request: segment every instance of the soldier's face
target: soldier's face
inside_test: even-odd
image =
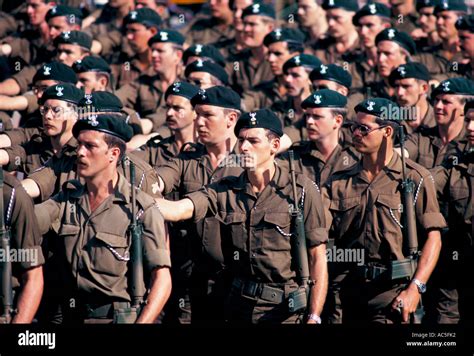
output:
[[[474,147],[474,109],[470,109],[467,113],[465,117],[466,128],[467,134],[467,138],[471,147]]]
[[[280,146],[280,138],[275,138],[269,139],[264,128],[247,128],[245,129],[241,129],[238,136],[238,140],[239,150],[242,155],[243,168],[253,170],[267,167],[273,163],[273,159]]]
[[[459,31],[459,34],[460,46],[464,57],[467,58],[471,59],[471,63],[474,62],[474,34],[469,31],[463,30],[464,31]]]
[[[169,95],[166,101],[166,105],[167,109],[166,114],[166,123],[168,127],[172,130],[181,130],[190,126],[193,125],[196,118],[196,114],[190,102],[190,100],[181,96],[173,95]]]
[[[31,25],[36,26],[40,24],[45,21],[45,17],[47,12],[52,8],[51,4],[46,3],[42,0],[27,0],[27,14]]]
[[[54,80],[39,80],[41,81],[37,81],[33,86],[33,91],[38,100],[41,98],[45,90],[50,86],[58,84],[58,82]]]
[[[244,27],[242,19],[242,13],[245,8],[253,4],[253,1],[249,0],[235,0],[233,4],[233,16],[234,26],[237,32],[242,32]]]
[[[337,141],[338,132],[340,127],[342,123],[342,117],[338,116],[334,116],[329,108],[309,108],[305,110],[306,126],[309,139],[313,141],[323,141],[330,137],[335,137]]]
[[[355,13],[347,11],[343,9],[337,8],[339,9],[330,9],[326,11],[326,17],[328,24],[328,34],[335,39],[341,38],[347,36],[347,34],[355,30],[354,26],[352,22],[352,18]]]
[[[305,68],[300,66],[301,67],[297,67],[289,68],[284,76],[284,80],[285,86],[287,90],[287,94],[290,96],[295,97],[299,96],[309,89],[311,85],[309,78],[309,74]]]
[[[428,83],[416,80],[415,78],[408,78],[406,79],[397,80],[395,86],[395,95],[397,99],[398,104],[402,106],[407,107],[415,106],[421,99],[425,97],[428,90]]]
[[[195,110],[197,115],[196,122],[196,129],[201,143],[210,145],[214,144],[218,144],[226,140],[229,135],[228,130],[230,126],[223,108],[209,105],[196,105]]]
[[[86,72],[82,73],[77,73],[78,81],[78,87],[84,90],[85,94],[89,94],[95,91],[103,91],[107,89],[107,81],[104,76],[100,76],[95,72]]]
[[[364,48],[373,48],[375,45],[375,38],[379,32],[380,32],[384,29],[389,27],[389,24],[383,23],[381,18],[378,16],[363,16],[359,21],[360,26],[357,26],[357,30],[362,41]]]
[[[78,144],[77,149],[77,171],[80,176],[86,178],[92,178],[97,176],[102,172],[111,167],[111,165],[116,166],[116,160],[112,159],[117,156],[117,150],[119,151],[118,156],[120,155],[120,150],[117,148],[109,148],[104,139],[104,133],[93,130],[82,130],[77,137]]]
[[[152,50],[152,61],[153,69],[158,73],[165,73],[170,70],[176,67],[181,60],[181,57],[178,50],[174,48],[172,43],[154,43],[151,48]]]
[[[317,14],[318,6],[315,0],[298,0],[298,8],[297,12],[298,18],[298,22],[304,27],[309,27],[318,22]]]
[[[85,57],[88,53],[83,50],[80,46],[72,44],[59,44],[57,48],[57,57],[58,61],[67,65],[72,66],[74,62]]]
[[[349,91],[345,86],[341,85],[340,84],[333,81],[320,79],[318,80],[313,81],[313,89],[316,90],[329,89],[337,92],[345,96],[347,96],[349,92]]]
[[[224,19],[231,16],[232,15],[231,11],[229,7],[229,1],[227,0],[210,0],[209,3],[211,14],[214,18],[220,19]]]
[[[55,137],[61,135],[66,132],[72,132],[72,128],[77,119],[77,114],[68,106],[67,102],[61,100],[49,99],[44,104],[41,109],[43,112],[42,116],[43,128],[45,134],[50,137]]]
[[[113,8],[117,8],[122,7],[127,5],[131,7],[131,6],[135,5],[134,4],[133,0],[109,0],[107,4]]]
[[[424,32],[428,34],[433,32],[436,31],[436,25],[437,19],[435,15],[434,14],[434,7],[424,7],[419,10],[419,17],[418,22],[420,26],[420,27],[423,31]]]
[[[387,78],[390,74],[392,70],[401,65],[406,63],[406,57],[402,54],[401,47],[397,43],[390,41],[380,41],[377,46],[378,61],[377,65],[379,73],[382,77]]]
[[[437,14],[437,20],[436,22],[438,34],[442,39],[448,39],[457,36],[457,29],[455,28],[455,24],[459,16],[453,11],[442,11]]]
[[[67,20],[66,16],[57,16],[59,17],[54,17],[49,20],[48,22],[49,28],[50,40],[53,40],[63,32],[75,30],[80,30],[80,26],[76,24],[69,24]]]
[[[202,89],[207,89],[216,85],[214,82],[212,75],[206,72],[191,72],[188,77],[188,81],[198,86]]]
[[[137,53],[143,53],[148,50],[148,40],[156,34],[156,29],[152,28],[147,28],[145,25],[137,23],[126,24],[126,36],[129,43],[132,49]]]
[[[387,127],[383,127],[379,124],[375,122],[376,118],[375,116],[359,112],[356,117],[354,123],[367,126],[371,131],[366,135],[364,137],[358,129],[352,133],[353,137],[353,145],[357,151],[363,154],[370,154],[378,152],[383,142],[386,137],[387,131],[386,133]]]
[[[137,9],[145,7],[149,8],[158,12],[158,7],[155,0],[136,0],[135,3],[135,5],[136,9]]]
[[[243,20],[244,27],[242,39],[245,46],[249,48],[254,48],[262,46],[264,38],[267,34],[273,30],[273,24],[265,21],[263,16],[255,15],[246,16]]]
[[[268,51],[266,55],[266,60],[269,62],[273,75],[278,76],[283,74],[282,68],[284,63],[289,59],[295,55],[295,53],[290,53],[288,50],[288,46],[286,42],[278,42],[268,45]]]
[[[450,94],[439,94],[435,99],[434,103],[435,119],[438,125],[447,126],[453,122],[458,120],[462,118],[464,107],[459,98],[459,96]]]

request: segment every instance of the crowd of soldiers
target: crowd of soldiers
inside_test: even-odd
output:
[[[474,323],[474,283],[468,271],[473,271],[474,101],[474,3],[469,0],[299,0],[295,1],[215,0],[181,7],[168,0],[111,0],[100,6],[85,0],[30,0],[15,2],[3,0],[0,15],[0,162],[5,172],[2,180],[4,226],[0,226],[1,239],[7,239],[10,251],[30,251],[35,258],[0,263],[2,290],[1,321],[17,323],[161,323],[166,325],[235,323],[252,324],[306,323],[311,324],[424,323]]]

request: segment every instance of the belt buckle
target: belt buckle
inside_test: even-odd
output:
[[[242,296],[243,296],[255,299],[257,296],[259,292],[260,286],[259,284],[251,281],[243,281],[243,284],[241,292]]]

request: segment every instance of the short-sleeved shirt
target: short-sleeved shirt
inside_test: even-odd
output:
[[[370,183],[361,161],[350,169],[332,176],[323,188],[323,194],[329,207],[332,220],[329,236],[335,239],[335,245],[339,248],[365,249],[365,262],[378,262],[387,265],[390,261],[404,259],[405,250],[402,225],[403,219],[403,207],[400,189],[402,178],[402,164],[401,157],[394,152],[391,160]],[[406,176],[415,183],[414,197],[419,246],[425,241],[427,231],[431,229],[440,229],[446,226],[445,220],[440,212],[433,178],[429,171],[407,158],[406,163]]]
[[[279,84],[277,80],[273,78],[273,80],[263,82],[257,85],[249,90],[245,91],[242,96],[243,97],[242,101],[246,111],[253,111],[264,108],[271,107],[275,102],[284,100],[284,98],[280,92],[279,88]]]
[[[320,40],[316,42],[314,46],[308,52],[317,57],[325,64],[337,64],[342,66],[347,62],[345,58],[347,54],[357,50],[360,46],[359,40],[356,41],[351,48],[344,53],[338,53],[336,49],[336,41],[332,38],[328,37]]]
[[[258,194],[254,193],[245,171],[238,177],[227,177],[218,182],[207,186],[196,192],[186,195],[194,204],[194,218],[196,222],[207,216],[213,216],[220,221],[221,225],[222,244],[228,265],[232,270],[235,277],[265,283],[287,283],[295,279],[296,275],[292,265],[290,235],[292,218],[289,213],[290,204],[294,202],[293,191],[288,171],[276,166],[275,174],[263,191]],[[327,233],[324,210],[320,193],[316,185],[304,176],[298,175],[296,179],[298,204],[303,206],[304,224],[307,246],[311,248],[327,242]]]
[[[127,180],[120,174],[114,192],[99,205],[95,211],[91,212],[86,187],[77,181],[69,181],[59,194],[35,207],[35,212],[40,223],[40,229],[43,234],[52,228],[58,235],[65,268],[61,272],[65,287],[69,286],[74,290],[85,293],[93,297],[105,297],[112,301],[131,301],[127,288],[127,277],[130,242],[128,230],[132,217],[131,187]],[[170,259],[165,240],[164,220],[153,199],[137,189],[136,198],[138,207],[136,213],[139,220],[143,222],[143,256],[144,268],[150,271],[156,268],[170,267]]]
[[[164,139],[160,137],[153,137],[147,141],[147,143],[131,153],[131,155],[136,156],[148,163],[151,166],[155,168],[159,166],[164,164],[179,154],[178,146],[174,136],[171,136]]]
[[[226,26],[224,30],[219,25],[215,18],[209,17],[211,18],[199,18],[191,24],[186,32],[186,37],[190,45],[198,43],[209,44],[224,42],[235,37],[235,30],[232,25]]]

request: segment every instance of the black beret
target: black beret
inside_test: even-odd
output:
[[[43,105],[47,100],[52,99],[59,100],[69,102],[77,105],[84,95],[84,92],[72,84],[68,83],[63,84],[58,84],[50,86],[45,90],[42,96],[38,101],[39,105]]]
[[[393,70],[390,74],[389,78],[389,82],[391,86],[395,86],[395,81],[402,79],[413,78],[423,80],[427,82],[432,78],[426,66],[421,63],[415,62],[410,62],[405,64],[401,65]]]
[[[218,49],[212,45],[195,44],[184,51],[183,56],[183,61],[185,64],[190,57],[198,57],[211,60],[225,68],[226,62],[224,57]]]
[[[148,41],[148,45],[150,46],[155,43],[173,43],[177,44],[181,46],[183,45],[185,41],[185,37],[180,33],[178,31],[172,30],[160,30],[159,32]]]
[[[241,105],[240,107],[241,100],[240,96],[233,90],[222,86],[215,86],[208,89],[200,89],[196,95],[191,99],[191,103],[193,106],[200,105],[208,105],[226,108],[230,109],[241,110]]]
[[[55,61],[40,66],[33,78],[33,83],[42,80],[54,80],[60,82],[76,84],[77,82],[77,78],[76,74],[72,68],[62,63]]]
[[[380,41],[391,41],[396,43],[407,50],[412,55],[416,53],[416,45],[411,36],[404,32],[398,30],[394,28],[389,28],[382,31],[377,35],[375,41],[377,46]]]
[[[79,102],[78,106],[84,109],[83,111],[91,113],[96,112],[111,112],[118,113],[122,111],[123,105],[121,101],[115,94],[105,91],[96,91],[89,94],[85,94]]]
[[[78,45],[90,51],[92,44],[92,37],[88,34],[84,32],[78,31],[67,31],[62,33],[55,38],[54,42],[57,47],[60,44],[71,44]]]
[[[144,25],[148,27],[159,27],[162,23],[162,19],[159,14],[155,11],[146,7],[138,9],[129,12],[123,20],[123,24],[124,28],[127,24],[135,23],[139,23]]]
[[[116,115],[106,114],[102,115],[89,115],[79,119],[73,127],[73,135],[77,138],[80,132],[84,130],[92,130],[106,133],[112,135],[121,139],[128,143],[133,136],[133,131],[127,122],[126,118],[121,118]]]
[[[457,21],[455,25],[456,29],[459,30],[464,30],[474,33],[474,14],[470,14],[472,15],[460,17]]]
[[[87,56],[82,59],[80,59],[73,63],[72,68],[76,73],[93,72],[102,72],[111,73],[111,69],[109,65],[105,60],[100,57],[92,56]]]
[[[188,77],[190,73],[197,72],[205,72],[210,74],[220,80],[223,84],[227,85],[229,82],[228,75],[222,66],[213,62],[201,59],[197,59],[197,60],[193,62],[186,66],[185,71],[185,76]]]
[[[51,18],[63,16],[73,16],[78,19],[79,19],[78,24],[82,21],[83,15],[83,13],[79,9],[64,5],[58,5],[53,7],[47,12],[45,18],[47,23]]]
[[[327,89],[323,89],[314,92],[302,102],[301,106],[303,109],[312,108],[345,108],[347,101],[347,97],[335,91]]]
[[[464,107],[464,113],[466,116],[469,110],[474,110],[474,100],[470,100],[468,101],[467,101]]]
[[[321,80],[327,80],[335,82],[342,85],[347,88],[350,89],[352,85],[352,77],[350,73],[339,65],[331,64],[326,65],[322,64],[313,70],[310,75],[310,81]]]
[[[246,16],[255,15],[264,16],[276,19],[275,8],[271,5],[263,3],[255,3],[243,9],[241,16],[243,20]]]
[[[266,108],[253,112],[249,112],[242,115],[239,119],[234,129],[235,136],[238,136],[241,129],[246,128],[260,128],[269,129],[280,137],[283,136],[283,133],[281,121],[276,114],[272,111]]]
[[[457,78],[452,78],[442,81],[432,92],[432,98],[435,99],[437,95],[445,94],[458,95],[474,95],[474,81],[468,79],[463,77]]]
[[[301,54],[293,57],[289,59],[284,63],[283,68],[283,72],[285,72],[286,73],[288,69],[301,66],[313,69],[319,67],[322,63],[320,59],[312,55],[306,54]]]
[[[458,11],[467,12],[467,6],[464,1],[465,0],[440,0],[437,6],[435,7],[434,14],[445,11]]]
[[[200,88],[192,84],[185,82],[181,82],[177,81],[179,82],[175,82],[170,86],[169,86],[165,93],[165,99],[167,99],[169,95],[181,96],[190,100],[198,93],[199,89]]]
[[[369,98],[356,105],[354,109],[356,113],[360,112],[372,115],[384,120],[391,121],[398,121],[396,120],[392,120],[392,114],[399,106],[394,102],[388,99],[382,98]]]
[[[433,7],[437,6],[440,2],[440,0],[417,0],[416,5],[416,7],[417,11],[418,11],[423,8],[429,7]]]
[[[283,28],[278,28],[267,34],[264,39],[264,45],[268,47],[270,44],[280,42],[289,42],[303,44],[305,40],[305,36],[301,31],[297,29]]]
[[[322,8],[325,10],[340,8],[344,9],[348,11],[356,12],[359,8],[357,0],[324,0],[322,4]]]
[[[355,26],[360,26],[359,21],[362,17],[369,16],[375,16],[384,17],[390,19],[391,17],[391,12],[389,8],[385,5],[380,3],[369,3],[362,7],[353,17],[352,21]]]

